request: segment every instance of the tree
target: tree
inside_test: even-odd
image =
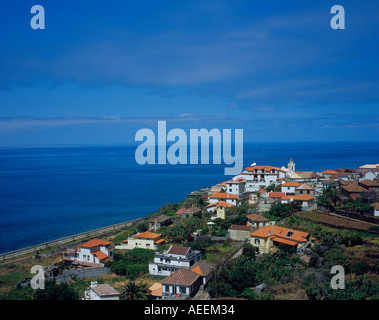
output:
[[[135,282],[131,281],[125,286],[124,293],[122,296],[125,300],[147,300],[146,291],[147,293],[147,288],[146,284],[142,283],[138,285]]]
[[[273,205],[267,213],[269,215],[282,218],[300,210],[300,206],[298,202],[295,201],[287,204],[285,203],[280,203],[280,202]]]
[[[345,290],[336,290],[331,288],[329,279],[321,283],[313,284],[306,290],[307,295],[310,300],[355,300],[376,299],[378,298],[379,286],[375,283],[362,277],[361,277],[354,281],[352,280],[347,280],[345,283]]]
[[[141,221],[142,222],[137,223],[136,228],[138,232],[144,232],[148,230],[147,223],[145,223]]]
[[[78,292],[70,288],[66,282],[57,285],[55,279],[45,281],[45,289],[36,289],[33,294],[33,300],[78,300],[79,296]]]
[[[323,193],[318,199],[317,201],[317,205],[325,207],[329,209],[333,209],[335,207],[341,202],[342,194],[342,193],[337,190],[335,186],[329,186],[326,188],[324,188]]]

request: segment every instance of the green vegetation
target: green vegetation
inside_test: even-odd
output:
[[[300,211],[301,208],[299,203],[295,201],[294,201],[287,204],[280,203],[280,202],[276,203],[271,207],[269,211],[265,212],[264,216],[269,219],[273,219],[273,220],[277,221],[292,214],[292,213]]]
[[[311,222],[306,221],[294,216],[292,216],[286,219],[285,226],[295,229],[301,230],[309,233],[316,238],[320,245],[325,246],[329,248],[338,248],[342,245],[349,247],[357,245],[364,243],[360,232],[349,230],[338,230],[324,227],[318,224]]]
[[[44,289],[38,289],[34,290],[33,295],[33,300],[78,300],[79,296],[78,292],[69,287],[67,283],[56,284],[55,280],[46,280]]]
[[[255,255],[255,248],[250,245],[245,245],[242,255],[235,259],[229,259],[220,263],[217,267],[213,277],[208,286],[208,291],[212,297],[242,297],[250,299],[254,299],[257,297],[251,288],[261,283],[274,284],[282,278],[289,274],[292,270],[287,266],[295,266],[300,263],[296,256],[292,257],[286,252],[280,251],[272,255],[264,255],[257,257]]]
[[[362,214],[370,214],[372,210],[370,204],[379,201],[379,195],[375,192],[366,192],[362,193],[359,197],[354,199],[345,197],[341,192],[337,190],[335,186],[329,186],[323,190],[323,194],[319,197],[317,201],[317,205],[328,209],[332,211],[338,210],[342,210],[355,213]]]
[[[195,217],[190,217],[185,219],[181,219],[178,223],[168,226],[165,226],[159,229],[159,232],[168,240],[172,242],[183,242],[188,240],[188,235],[194,232],[199,228],[205,225],[205,220],[201,218]]]
[[[255,247],[246,243],[242,254],[231,260],[230,255],[236,248],[230,239],[221,243],[213,243],[209,240],[197,242],[191,241],[189,234],[199,230],[201,235],[224,236],[232,224],[246,225],[247,220],[246,216],[251,208],[245,203],[238,207],[229,208],[226,219],[215,219],[212,226],[206,225],[210,220],[211,213],[204,211],[196,217],[176,219],[175,213],[180,207],[205,206],[200,194],[177,204],[166,204],[153,215],[164,214],[172,217],[174,221],[173,225],[162,227],[157,231],[165,237],[167,244],[161,250],[172,244],[188,246],[202,252],[202,259],[214,264],[216,268],[207,289],[212,298],[219,297],[237,297],[251,300],[262,299],[375,299],[379,298],[379,286],[378,277],[379,263],[369,256],[374,256],[378,249],[372,246],[378,244],[379,238],[374,234],[349,230],[335,229],[323,225],[317,222],[302,219],[293,213],[299,211],[299,205],[293,202],[289,204],[277,203],[263,215],[268,219],[283,222],[283,226],[307,232],[317,239],[317,243],[309,253],[310,263],[303,262],[299,255],[280,246],[274,254],[256,255]],[[137,248],[130,251],[122,252],[116,251],[113,260],[106,263],[113,273],[95,279],[100,283],[111,283],[121,294],[120,299],[131,300],[146,300],[147,287],[153,280],[148,274],[148,263],[154,259],[155,250]],[[78,299],[93,279],[75,279],[67,283],[58,284],[49,281],[45,282],[47,290],[33,290],[29,287],[20,287],[20,282],[31,276],[29,264],[25,264],[22,268],[16,263],[0,269],[0,291],[1,299],[24,300],[42,300],[59,299]],[[342,208],[356,212],[366,213],[372,200],[377,200],[373,195],[367,194],[357,199],[347,199],[333,188],[328,188],[320,201],[326,208],[336,209]],[[346,290],[333,290],[330,286],[331,275],[330,270],[333,265],[343,265],[346,276]],[[119,243],[135,233],[146,231],[150,217],[113,235],[112,242]],[[262,283],[267,285],[265,291],[258,296],[254,287]],[[307,212],[307,217],[321,215],[316,212]],[[377,230],[378,226],[372,226],[371,230]],[[369,237],[370,247],[366,242]]]
[[[341,203],[341,198],[342,200],[343,194],[339,191],[337,190],[335,186],[329,186],[326,188],[324,188],[323,193],[322,195],[318,197],[317,201],[317,205],[320,206],[324,207],[330,210],[334,209],[337,205]]]
[[[148,263],[153,260],[155,252],[153,250],[138,248],[126,252],[122,254],[116,252],[114,255],[114,260],[106,262],[106,267],[110,267],[111,271],[118,275],[126,276],[126,278],[133,280],[142,275],[148,272]]]
[[[128,300],[147,300],[146,291],[147,293],[147,285],[143,283],[137,284],[135,282],[131,281],[125,286],[123,294],[121,295],[121,299]]]
[[[330,283],[330,279],[325,280],[321,283],[313,283],[306,291],[309,300],[357,300],[378,299],[379,285],[374,283],[370,280],[366,280],[361,276],[358,280],[347,280],[345,284],[345,289],[341,289],[337,290],[331,288]]]

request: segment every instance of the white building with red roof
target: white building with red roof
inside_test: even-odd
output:
[[[195,296],[203,282],[201,275],[197,273],[190,270],[184,268],[180,268],[171,274],[162,281],[162,298],[165,299],[193,297]]]
[[[291,247],[295,250],[303,250],[310,247],[314,245],[314,239],[309,233],[284,227],[274,225],[262,227],[255,231],[250,234],[250,241],[251,245],[257,247],[259,253],[269,253],[275,245],[283,245]]]
[[[155,254],[154,261],[149,264],[149,274],[157,276],[168,276],[174,271],[184,267],[185,268],[189,268],[193,266],[196,262],[200,261],[201,257],[201,252],[197,250],[194,250],[189,247],[171,245],[167,251],[157,252]]]
[[[245,192],[246,190],[246,183],[244,179],[239,176],[231,180],[226,181],[226,192],[232,194],[239,196]]]
[[[239,196],[229,193],[212,193],[211,195],[210,193],[208,200],[209,204],[213,204],[222,201],[231,204],[235,206],[239,206],[242,200]]]
[[[123,241],[120,245],[116,245],[114,249],[122,249],[131,250],[135,248],[151,249],[154,250],[158,248],[163,244],[165,243],[165,240],[161,234],[148,231],[144,231],[146,232],[139,233],[134,235]]]
[[[103,240],[99,239],[92,239],[88,241],[73,249],[69,249],[65,251],[62,258],[66,261],[76,262],[101,264],[109,260],[113,259],[113,248],[110,241]]]
[[[262,188],[266,188],[270,185],[280,183],[286,176],[286,171],[280,168],[272,166],[259,165],[253,165],[255,166],[248,167],[242,172],[240,176],[245,180],[245,190],[248,192],[255,192]]]

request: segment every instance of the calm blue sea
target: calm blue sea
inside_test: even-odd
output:
[[[20,148],[0,148],[0,253],[2,253],[62,237],[145,216],[154,212],[165,203],[178,202],[184,199],[189,192],[224,181],[228,178],[224,176],[224,165],[137,165],[134,156],[136,146],[71,146]],[[312,170],[316,172],[328,169],[345,168],[354,168],[367,163],[379,163],[379,143],[337,143],[294,142],[290,143],[244,143],[244,167],[253,163],[279,166],[286,165],[292,156],[298,171]]]

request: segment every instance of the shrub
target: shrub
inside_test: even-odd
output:
[[[148,272],[148,263],[153,259],[155,254],[153,250],[138,248],[134,248],[133,250],[126,252],[123,256],[122,254],[118,254],[112,262],[108,262],[107,266],[111,268],[111,271],[119,275],[125,276],[130,279],[133,280],[142,274]]]
[[[362,260],[357,263],[353,265],[352,264],[351,271],[357,275],[363,275],[365,273],[369,272],[370,268],[370,266],[363,260]]]

